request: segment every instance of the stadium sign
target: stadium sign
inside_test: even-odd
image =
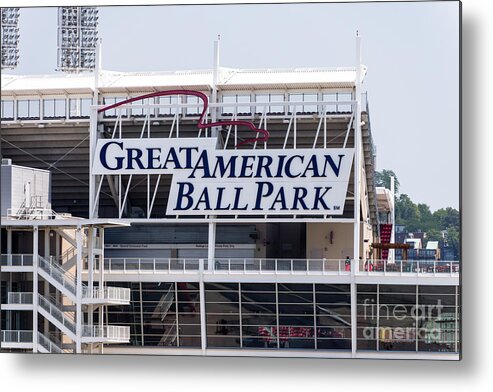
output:
[[[342,215],[353,158],[354,149],[301,149],[225,150],[216,148],[217,138],[183,139],[122,139],[98,140],[94,156],[92,175],[114,175],[131,174],[135,175],[162,174],[173,175],[167,208],[167,215],[280,215],[285,214],[308,215],[319,214]]]

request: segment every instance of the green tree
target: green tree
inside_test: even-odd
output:
[[[381,171],[376,171],[374,176],[375,186],[380,187],[384,187],[388,189],[390,189],[391,180],[389,179],[393,176],[394,177],[395,193],[398,194],[399,192],[399,188],[400,184],[395,173],[391,170],[384,169]]]
[[[401,194],[396,200],[395,212],[396,224],[402,225],[406,225],[406,230],[410,232],[417,231],[422,231],[421,214],[419,209],[417,205],[413,203],[407,194]]]

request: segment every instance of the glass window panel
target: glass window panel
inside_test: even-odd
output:
[[[187,114],[192,115],[196,115],[201,113],[201,102],[202,102],[198,97],[192,96],[187,96],[187,104],[196,104],[196,105],[191,107],[187,107]]]
[[[66,100],[64,99],[56,99],[55,102],[55,114],[54,112],[55,117],[59,118],[63,118],[66,117]]]
[[[240,103],[250,103],[251,101],[251,96],[249,95],[238,95],[237,98],[237,102]],[[247,105],[249,106],[238,106],[238,113],[250,113],[251,111],[251,106]]]
[[[316,102],[318,99],[317,94],[304,94],[303,101],[306,102]],[[317,105],[313,104],[311,105],[304,105],[303,110],[305,112],[311,113],[313,112],[317,112]]]
[[[337,303],[342,304],[350,304],[350,294],[348,293],[343,293],[339,294],[333,293],[321,293],[317,292],[316,295],[316,300],[317,304],[333,304]]]
[[[207,304],[206,302],[206,311],[209,313],[238,313],[239,311],[239,307],[238,303],[212,303],[208,302]]]
[[[280,315],[281,314],[302,315],[311,315],[313,318],[313,304],[279,304],[278,306]]]
[[[420,285],[418,288],[419,294],[444,294],[455,295],[456,286],[439,286]]]
[[[351,341],[350,339],[338,338],[318,338],[317,341],[317,348],[320,350],[346,350],[351,349]]]
[[[276,301],[276,293],[262,292],[257,293],[253,292],[245,292],[247,293],[243,293],[241,298],[243,303],[275,303]]]
[[[271,283],[241,283],[241,287],[242,293],[251,292],[274,292],[275,294],[276,289],[275,284]]]
[[[14,117],[14,101],[12,100],[2,100],[1,103],[1,118],[8,119],[13,119]]]
[[[206,283],[205,286],[205,290],[208,291],[227,291],[231,292],[234,291],[238,291],[239,287],[239,283]]]
[[[92,102],[90,98],[83,98],[85,99],[81,99],[81,107],[80,116],[83,117],[89,117],[90,115],[90,108],[91,102]]]
[[[255,106],[255,111],[258,113],[264,113],[265,111],[269,111],[269,107],[268,102],[269,104],[269,95],[267,94],[257,94],[255,98],[255,102],[259,104]]]
[[[29,100],[29,117],[35,118],[39,118],[40,112],[40,101],[38,100]]]
[[[279,292],[278,297],[279,303],[310,303],[310,305],[313,301],[313,293],[297,292],[299,293],[291,293]]]
[[[51,99],[47,99],[43,100],[43,114],[44,118],[51,118],[55,117],[55,100]]]
[[[240,341],[239,336],[208,336],[207,339],[207,343],[208,347],[226,347],[224,348],[233,347],[240,347]]]

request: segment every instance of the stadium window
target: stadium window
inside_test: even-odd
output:
[[[284,95],[282,94],[270,94],[270,103],[283,103],[284,101]],[[282,104],[278,105],[270,105],[269,110],[270,113],[282,113],[284,112],[284,108]]]
[[[289,102],[302,102],[303,100],[303,94],[289,94]],[[302,105],[298,104],[296,105],[290,105],[289,110],[289,112],[293,113],[294,112],[301,112],[302,110]]]
[[[256,94],[255,99],[255,101],[258,105],[255,106],[255,109],[256,113],[264,113],[265,111],[269,112],[268,102],[269,104],[269,95],[267,94]]]
[[[4,120],[13,120],[14,118],[14,101],[12,100],[2,100],[1,103],[1,118]]]
[[[251,96],[249,95],[237,95],[237,103],[239,104],[250,104],[251,100]],[[246,106],[238,106],[238,114],[250,114],[251,112],[251,107],[248,105]]]
[[[66,99],[43,99],[43,118],[46,119],[65,118],[66,114],[65,108],[66,104]]]
[[[338,93],[338,101],[351,101],[352,99],[352,94],[349,92],[345,93]],[[351,112],[351,105],[349,104],[345,104],[343,105],[338,105],[338,111],[341,112]]]
[[[235,108],[233,105],[231,106],[227,106],[224,104],[233,104],[236,103],[236,95],[224,95],[222,98],[223,105],[222,109],[222,113],[223,115],[228,114],[233,114],[235,110]]]
[[[71,98],[69,101],[69,118],[88,118],[90,115],[90,110],[91,98]]]
[[[17,103],[17,117],[21,119],[39,119],[40,111],[40,100],[19,100]]]
[[[196,104],[196,106],[190,106],[186,108],[186,114],[189,115],[197,115],[201,113],[200,106],[201,106],[201,102],[198,97],[194,96],[188,96],[187,99],[187,104]]]
[[[303,94],[303,101],[306,102],[316,102],[317,100],[317,94],[313,93],[314,94]],[[307,105],[304,105],[303,108],[303,112],[312,113],[317,112],[317,105],[311,104]]]

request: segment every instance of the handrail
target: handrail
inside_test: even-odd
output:
[[[33,304],[33,293],[31,292],[9,292],[7,296],[7,303],[10,304]]]
[[[2,330],[1,333],[1,342],[4,343],[29,343],[33,341],[32,336],[32,331],[30,330]]]
[[[374,274],[378,273],[389,274],[408,274],[410,273],[422,275],[437,275],[442,276],[446,274],[453,276],[457,275],[460,271],[460,266],[461,262],[457,260],[396,260],[392,262],[388,260],[370,260],[360,260],[359,271],[364,274]]]
[[[33,266],[33,254],[2,254],[0,260],[2,266]]]
[[[130,338],[130,326],[118,326],[108,325],[104,326],[94,325],[82,325],[82,336],[85,337],[105,339],[123,341],[128,341]]]
[[[129,302],[130,300],[131,291],[129,288],[113,287],[105,287],[103,288],[95,287],[91,289],[84,285],[82,292],[82,297],[92,299],[111,300],[123,302]]]
[[[57,305],[42,295],[38,293],[38,304],[42,308],[74,334],[76,333],[76,326],[74,318],[70,316],[66,313],[61,310]]]
[[[60,266],[55,263],[49,261],[38,255],[38,261],[39,267],[65,288],[71,292],[74,297],[76,294],[76,277],[64,270]]]
[[[284,259],[262,258],[215,258],[210,269],[205,266],[207,259],[165,258],[104,258],[105,273],[113,274],[130,274],[134,273],[141,274],[172,274],[200,273],[202,261],[204,265],[204,273],[221,274],[267,274],[320,275],[350,275],[353,261],[345,259]],[[393,272],[423,274],[433,274],[441,276],[448,274],[455,276],[460,270],[460,261],[396,261],[393,265],[385,260],[373,260],[370,268],[366,260],[360,260],[358,274],[369,274],[381,272],[388,273]]]
[[[63,349],[53,342],[47,337],[38,331],[38,343],[42,346],[50,353],[63,353],[64,351]]]

